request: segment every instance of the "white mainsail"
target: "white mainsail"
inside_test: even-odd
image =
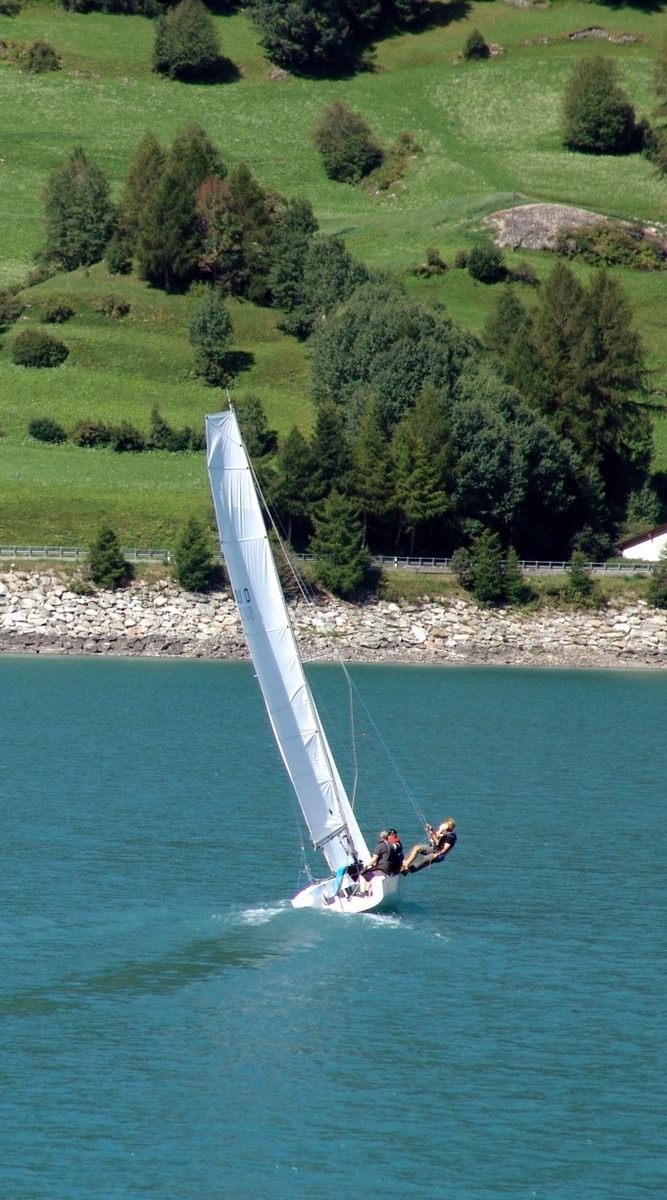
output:
[[[234,410],[206,417],[208,468],[222,549],[249,650],[278,746],[316,848],[321,850],[333,873],[355,860],[366,863],[370,853],[361,833],[331,753],[303,669],[269,542],[258,494]]]

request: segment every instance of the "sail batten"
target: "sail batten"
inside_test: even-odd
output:
[[[331,869],[336,872],[353,858],[366,861],[369,853],[330,750],[304,671],[269,543],[259,497],[233,408],[226,412],[206,418],[209,473],[222,550],[246,638],[271,725],[279,749],[315,847],[320,847]]]

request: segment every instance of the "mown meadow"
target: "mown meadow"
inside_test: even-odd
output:
[[[49,41],[63,58],[62,71],[30,76],[2,59],[0,81],[5,130],[1,162],[0,287],[25,281],[43,237],[43,192],[48,173],[78,145],[105,170],[118,200],[135,147],[147,128],[165,145],[189,121],[202,124],[229,166],[244,160],[263,186],[310,199],[323,232],[340,234],[357,257],[374,267],[397,272],[425,304],[443,303],[457,322],[479,331],[493,303],[493,288],[477,283],[462,269],[424,280],[413,273],[428,247],[436,247],[448,264],[481,233],[489,213],[524,202],[568,203],[620,218],[667,223],[667,184],[643,157],[590,157],[565,151],[559,137],[564,86],[577,58],[597,53],[613,58],[638,115],[652,116],[656,105],[651,78],[657,47],[667,33],[667,19],[658,8],[560,2],[545,8],[521,8],[493,0],[443,7],[447,19],[424,32],[393,37],[375,46],[372,69],[341,81],[288,77],[270,67],[246,13],[216,18],[223,52],[239,69],[236,81],[213,85],[175,83],[150,72],[154,24],[145,18],[65,12],[57,3],[27,4],[15,18],[0,17],[0,42]],[[191,298],[165,294],[131,277],[113,276],[102,263],[24,290],[25,312],[18,325],[3,334],[0,357],[0,542],[86,543],[104,514],[127,545],[169,544],[186,516],[209,513],[206,476],[201,455],[156,452],[134,455],[36,443],[26,432],[31,418],[49,413],[68,428],[82,417],[146,426],[155,404],[170,423],[192,425],[221,404],[221,394],[195,379],[186,326]],[[237,377],[235,391],[260,395],[272,427],[284,435],[295,422],[307,430],[312,422],[306,347],[277,330],[278,312],[230,301],[235,348],[248,355],[248,367]],[[408,130],[420,146],[400,183],[381,193],[328,180],[310,138],[320,110],[337,98],[362,114],[384,146]],[[645,336],[653,393],[667,392],[667,291],[664,274],[624,270],[618,271]],[[76,314],[58,331],[70,348],[69,359],[55,370],[30,370],[12,365],[10,348],[17,331],[39,320],[39,302],[52,293],[69,297]],[[483,62],[464,63],[460,51],[473,26],[503,52]],[[507,261],[527,260],[540,277],[552,270],[553,255],[517,251]],[[656,414],[656,467],[667,467],[667,420]],[[123,318],[106,317],[99,307],[112,294],[131,305]],[[593,27],[621,40],[569,36]],[[519,284],[527,304],[533,289]]]

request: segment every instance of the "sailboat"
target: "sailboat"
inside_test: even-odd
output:
[[[319,908],[341,913],[362,913],[380,906],[394,906],[399,896],[401,877],[361,871],[370,854],[332,754],[306,677],[270,545],[257,485],[232,404],[227,411],[206,417],[207,462],[221,546],[247,645],[280,754],[295,792],[315,850],[322,855],[328,868],[327,876],[306,886],[291,901],[295,908]]]

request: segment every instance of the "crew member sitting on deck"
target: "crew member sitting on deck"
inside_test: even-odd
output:
[[[417,844],[410,851],[401,868],[402,873],[414,873],[442,861],[455,845],[457,841],[457,835],[455,831],[455,822],[453,818],[448,818],[435,830],[428,824],[426,828],[430,840],[428,844]],[[420,860],[414,866],[416,858]]]
[[[401,872],[404,857],[402,844],[395,829],[391,828],[380,832],[377,845],[371,858],[364,868],[364,872],[373,870],[388,875],[394,875]]]

